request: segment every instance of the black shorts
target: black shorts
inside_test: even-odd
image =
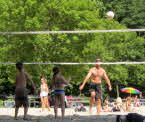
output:
[[[95,83],[91,82],[90,85],[89,91],[91,92],[95,92],[96,93],[96,97],[97,99],[101,99],[102,97],[102,85],[100,84]]]
[[[15,97],[16,107],[19,107],[23,105],[24,107],[28,107],[29,106],[28,97],[23,96],[19,97],[21,96],[17,96]]]
[[[24,87],[17,87],[16,90],[15,101],[16,107],[19,107],[23,105],[24,107],[28,107],[29,105],[27,94],[27,89]]]

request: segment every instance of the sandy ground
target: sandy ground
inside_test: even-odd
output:
[[[96,122],[96,120],[100,120],[97,122],[116,122],[116,116],[119,115],[126,115],[129,113],[123,112],[101,112],[101,115],[99,116],[96,115],[96,109],[94,106],[92,115],[89,115],[88,112],[88,108],[86,108],[87,110],[87,112],[74,112],[74,109],[70,108],[66,108],[65,117],[64,122],[75,121],[80,121],[78,122],[83,121],[87,122],[89,121],[93,122]],[[59,107],[58,112],[59,117],[56,121],[56,119],[54,119],[54,111],[52,107],[50,112],[48,112],[46,108],[44,112],[43,111],[42,113],[40,108],[29,108],[28,114],[29,122],[46,122],[52,121],[54,122],[58,122],[62,121],[61,118],[61,110]],[[15,120],[13,119],[14,115],[14,108],[0,108],[0,122],[15,122],[15,121],[19,122],[24,121],[23,118],[23,108],[21,108],[19,109],[18,120]],[[140,114],[145,116],[145,107],[141,107],[136,109],[136,113]]]

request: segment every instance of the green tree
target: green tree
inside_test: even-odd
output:
[[[16,61],[30,62],[94,62],[97,57],[101,57],[104,62],[135,61],[144,61],[145,55],[144,57],[145,52],[144,48],[145,42],[144,38],[138,37],[135,32],[125,33],[123,32],[119,33],[110,33],[68,34],[49,34],[27,35],[0,35],[0,55],[1,57],[0,62],[18,62]],[[101,17],[105,9],[104,4],[98,0],[86,0],[84,3],[84,0],[60,0],[62,1],[54,0],[26,0],[22,1],[22,0],[17,1],[13,0],[9,1],[9,0],[4,1],[0,0],[0,9],[1,13],[0,20],[1,21],[0,26],[1,31],[26,31],[65,30],[85,30],[122,29],[126,29],[127,27],[114,20],[110,20]],[[136,68],[131,65],[107,65],[103,66],[106,70],[114,86],[116,82],[122,86],[128,86],[131,84],[137,84],[143,88],[144,82],[144,65],[138,65]],[[72,76],[71,87],[67,89],[67,94],[71,94],[78,95],[79,93],[78,88],[87,73],[92,66],[88,65],[76,65],[78,66],[70,65],[69,66],[63,65],[59,65],[65,77]],[[29,72],[36,83],[40,85],[41,72],[44,71],[49,84],[52,76],[52,67],[55,65],[25,65],[25,70]],[[15,80],[15,75],[17,71],[14,65],[0,65],[1,72],[1,76],[3,72],[5,76],[1,78],[0,83],[4,82],[7,77],[9,82],[14,84]],[[85,95],[88,95],[88,88],[86,85],[84,92]],[[104,91],[107,95],[107,90],[104,84]],[[5,91],[5,88],[2,89]],[[138,73],[142,72],[142,74]]]
[[[136,0],[103,0],[103,2],[106,8],[106,12],[107,11],[111,10],[115,12],[115,20],[119,21],[121,24],[125,25],[129,28],[138,29],[136,28],[141,29],[145,27],[145,13],[144,15],[145,8],[145,4],[144,0],[138,0],[140,1]],[[139,34],[137,35],[144,36],[144,32],[139,32],[141,33],[137,33]]]

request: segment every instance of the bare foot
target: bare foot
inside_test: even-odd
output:
[[[29,121],[31,120],[25,117],[22,119],[25,121]]]
[[[14,117],[14,120],[18,120],[18,118],[16,117]]]
[[[44,112],[44,109],[42,109],[41,112]]]
[[[89,110],[89,114],[92,115],[92,110]]]
[[[50,111],[50,107],[48,107],[48,111]]]
[[[57,115],[56,117],[55,115],[55,119],[58,119]]]

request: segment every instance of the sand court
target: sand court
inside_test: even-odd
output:
[[[87,107],[87,112],[75,112],[74,109],[71,108],[67,108],[65,114],[65,118],[63,121],[61,118],[61,110],[59,107],[58,112],[58,119],[55,119],[54,116],[54,111],[52,107],[50,112],[47,111],[47,109],[43,112],[41,112],[41,108],[29,108],[28,113],[28,117],[29,121],[28,122],[63,122],[73,122],[71,121],[80,122],[112,122],[116,122],[117,120],[118,115],[122,115],[120,116],[124,117],[129,113],[125,112],[101,112],[101,115],[97,116],[96,113],[96,109],[94,106],[92,115],[89,115],[88,113],[88,109]],[[23,116],[24,112],[23,113],[23,108],[21,108],[19,109],[18,120],[14,120],[14,113],[15,109],[13,108],[0,108],[0,122],[27,122],[23,120]],[[143,109],[144,110],[137,113],[145,116],[145,109],[144,107],[139,110]]]

